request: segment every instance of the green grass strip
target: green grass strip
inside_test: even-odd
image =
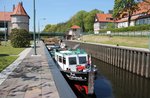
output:
[[[3,70],[12,63],[14,62],[12,61],[14,61],[19,57],[17,56],[0,56],[0,72]]]

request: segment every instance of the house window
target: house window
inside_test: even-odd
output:
[[[77,64],[76,57],[69,57],[69,65],[76,65]]]
[[[77,29],[73,29],[73,31],[77,31]]]
[[[148,23],[149,25],[150,23],[150,19],[149,17],[147,21]]]
[[[99,20],[95,19],[95,23],[96,22]]]
[[[138,19],[136,22],[136,25],[139,25],[140,24]]]
[[[144,18],[143,20],[143,24],[146,24],[146,22]]]

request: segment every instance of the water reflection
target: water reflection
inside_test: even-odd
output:
[[[97,98],[150,98],[150,92],[149,94],[150,88],[150,79],[146,79],[131,73],[126,71],[113,66],[103,62],[96,59],[92,58],[92,62],[96,65],[97,65],[99,72],[97,80],[95,82],[95,91]]]
[[[109,82],[110,81],[105,78],[106,77],[100,76],[98,76],[97,80],[96,78],[94,89],[95,89],[95,93],[97,97],[98,98],[113,98],[112,91],[111,83]]]

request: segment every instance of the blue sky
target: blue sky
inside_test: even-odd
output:
[[[55,24],[63,22],[65,22],[71,18],[74,14],[81,10],[90,11],[94,9],[98,9],[104,11],[106,14],[108,11],[108,10],[112,9],[114,4],[114,0],[35,0],[36,2],[36,22],[37,24],[39,20],[40,22],[41,29],[43,29],[46,24]],[[6,11],[12,11],[12,8],[13,4],[17,5],[18,3],[19,2],[23,1],[23,5],[26,11],[30,17],[30,30],[33,31],[33,0],[0,0],[0,11],[3,11],[5,6]],[[42,20],[42,18],[46,18],[46,20]]]

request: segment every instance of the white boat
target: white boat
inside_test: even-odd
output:
[[[83,88],[86,94],[90,94],[94,92],[93,88],[94,82],[93,82],[95,78],[95,75],[97,71],[96,66],[93,66],[91,63],[91,57],[89,56],[88,55],[83,49],[77,49],[75,50],[67,50],[55,51],[55,60],[59,66],[60,69],[64,76],[74,83],[74,87],[75,85],[76,87],[80,92],[81,90],[82,92]]]

